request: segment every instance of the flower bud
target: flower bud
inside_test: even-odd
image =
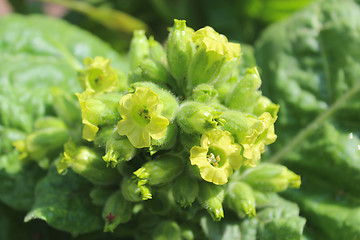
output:
[[[225,197],[225,202],[229,208],[233,210],[238,214],[239,218],[242,218],[246,216],[251,217],[256,215],[255,203],[255,199],[253,191],[249,185],[243,182],[237,181],[235,182],[231,182],[229,183]]]
[[[108,198],[114,191],[115,190],[111,187],[103,186],[95,186],[90,192],[90,197],[93,204],[97,206],[104,206]]]
[[[171,78],[167,70],[163,65],[161,62],[156,61],[149,58],[143,60],[139,63],[139,67],[134,70],[135,71],[130,72],[128,82],[129,80],[129,84],[131,84],[137,82],[152,82],[161,86],[166,86],[166,84],[171,84]]]
[[[138,186],[137,182],[134,178],[130,177],[125,177],[122,182],[121,185],[121,189],[122,193],[126,200],[133,202],[141,202],[142,200],[141,192],[139,187]]]
[[[155,229],[153,234],[152,235],[152,239],[155,240],[171,239],[172,240],[181,240],[181,230],[177,223],[173,221],[168,220],[160,223]]]
[[[132,212],[132,203],[126,200],[123,196],[121,192],[122,191],[117,191],[111,195],[106,202],[106,203],[103,209],[102,216],[105,221],[104,233],[105,232],[113,232],[115,229],[119,224],[128,222],[131,218]]]
[[[230,93],[227,97],[225,101],[226,106],[232,109],[238,110],[243,112],[252,113],[254,106],[260,97],[262,92],[258,91],[261,84],[260,76],[256,67],[247,69],[244,77],[238,80]]]
[[[192,88],[200,84],[205,83],[214,84],[219,78],[221,73],[227,62],[233,61],[240,57],[240,44],[229,43],[226,37],[218,33],[210,27],[206,27],[199,30],[192,34],[192,40],[197,47],[196,51],[190,62],[187,77],[190,88]],[[223,71],[227,72],[227,68]]]
[[[79,103],[76,98],[76,96],[65,91],[57,87],[54,87],[50,89],[53,97],[53,106],[57,116],[64,120],[68,125],[73,126],[77,124],[81,121],[81,111]]]
[[[219,221],[224,217],[224,213],[223,209],[222,204],[224,197],[224,191],[222,187],[214,184],[202,181],[200,182],[199,183],[199,189],[198,200],[200,203],[207,211],[210,215],[214,221]]]
[[[98,147],[99,148],[105,148],[106,146],[107,141],[111,138],[114,133],[116,126],[111,125],[107,125],[102,127],[101,127],[97,133],[95,138],[94,141],[94,146]]]
[[[191,58],[193,54],[193,49],[194,47],[191,38],[193,31],[192,29],[187,27],[185,20],[180,20],[174,19],[174,26],[170,32],[166,46],[166,52],[168,65],[172,76],[175,78],[179,87],[183,87],[186,91],[186,84],[185,80],[187,75],[188,68]]]
[[[134,33],[133,37],[130,44],[129,56],[130,66],[130,70],[135,70],[139,65],[142,60],[148,58],[150,54],[149,43],[144,30],[135,30]]]
[[[159,62],[163,62],[164,58],[165,58],[165,54],[163,46],[157,41],[155,40],[153,36],[150,36],[148,41],[149,45],[150,54],[150,58],[154,60]]]
[[[223,124],[222,113],[207,105],[198,102],[188,101],[182,104],[177,113],[177,117],[176,119],[178,124],[184,132],[191,134],[192,133],[203,133],[217,128],[217,126]]]
[[[154,186],[165,184],[171,182],[181,174],[184,168],[184,161],[178,156],[170,154],[164,154],[153,160],[145,163],[143,166],[134,172],[137,178],[139,189],[148,192],[150,192],[146,190],[147,185]],[[149,199],[149,196],[144,196],[142,191],[143,200]]]
[[[148,201],[144,202],[144,208],[148,210],[152,213],[156,215],[161,215],[163,216],[168,214],[171,207],[174,203],[173,199],[169,195],[171,194],[166,190],[168,189],[161,189],[160,191],[156,191],[153,195],[152,199]]]
[[[38,119],[35,123],[35,130],[27,136],[25,140],[19,140],[14,142],[13,144],[20,153],[20,159],[31,159],[37,161],[40,167],[47,168],[49,164],[49,159],[56,156],[57,151],[62,149],[63,144],[68,140],[69,136],[69,132],[64,122],[59,119],[52,117],[43,117],[45,118]]]
[[[57,164],[57,169],[59,173],[64,173],[69,166],[73,171],[89,180],[90,181],[96,184],[103,184],[105,185],[115,183],[119,180],[119,176],[116,169],[111,168],[107,168],[100,155],[90,148],[83,146],[78,147],[70,140],[64,144],[64,153],[62,158]]]
[[[119,101],[123,95],[119,93],[112,93],[94,94],[94,92],[90,90],[87,90],[81,94],[77,94],[80,103],[82,114],[82,123],[84,124],[83,133],[83,138],[88,141],[93,141],[98,131],[100,126],[111,124],[114,125],[120,120],[120,115],[117,108]]]
[[[128,161],[132,159],[135,155],[136,153],[136,149],[129,141],[126,137],[120,136],[116,131],[108,140],[106,144],[106,154],[107,155],[103,156],[103,160],[107,163],[107,166],[115,167],[119,161]]]
[[[281,165],[265,163],[253,168],[246,170],[243,174],[243,180],[253,187],[255,189],[260,191],[269,192],[280,192],[285,190],[289,187],[294,188],[299,188],[301,183],[300,176],[291,171],[285,167]]]
[[[217,100],[218,93],[216,89],[211,85],[207,84],[201,84],[199,85],[193,89],[193,93],[192,94],[190,97],[191,100],[202,103],[207,103],[212,102]]]
[[[264,96],[261,96],[256,103],[253,110],[254,115],[259,116],[263,114],[265,112],[269,112],[273,118],[276,118],[280,106],[271,102],[271,100]]]
[[[180,204],[181,207],[185,207],[193,205],[192,204],[195,200],[198,194],[199,189],[199,185],[196,179],[195,179],[191,177],[186,174],[182,174],[177,178],[172,187],[172,190],[173,196],[176,202]]]

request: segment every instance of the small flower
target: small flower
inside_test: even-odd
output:
[[[242,163],[242,157],[240,153],[241,146],[235,143],[233,136],[229,132],[220,130],[213,130],[203,134],[200,141],[202,147],[196,146],[192,147],[190,151],[190,160],[192,165],[197,165],[200,170],[200,174],[203,179],[207,181],[218,185],[222,185],[228,182],[228,178],[232,175],[233,171],[239,169]]]
[[[95,92],[106,92],[114,90],[118,88],[119,82],[118,76],[115,70],[110,66],[112,60],[98,56],[93,59],[91,58],[85,58],[84,63],[86,67],[86,70],[82,71],[79,78],[81,86],[86,90],[87,89],[93,90]]]
[[[118,110],[122,118],[118,123],[117,128],[119,135],[126,135],[133,146],[137,148],[150,147],[151,139],[152,138],[156,140],[160,139],[165,136],[169,123],[168,119],[160,115],[163,106],[157,94],[146,87],[138,87],[134,93],[128,94],[121,98],[118,108]]]
[[[251,134],[245,137],[241,143],[244,148],[243,156],[248,160],[243,164],[255,167],[261,157],[261,155],[265,150],[266,145],[268,145],[276,141],[277,136],[274,131],[274,123],[276,120],[277,116],[273,117],[271,115],[268,111],[259,116],[259,121],[257,125],[253,130]]]
[[[223,35],[218,33],[212,28],[208,26],[205,27],[196,31],[192,36],[192,41],[199,46],[205,48],[207,53],[208,52],[214,52],[219,55],[224,55],[226,56],[226,60],[229,61],[235,58],[240,57],[240,44],[228,42],[228,39]]]

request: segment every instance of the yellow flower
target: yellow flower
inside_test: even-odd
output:
[[[218,33],[212,28],[208,26],[203,28],[196,31],[192,36],[192,41],[196,43],[196,44],[200,46],[204,46],[206,48],[206,52],[214,52],[218,54],[219,55],[224,55],[226,56],[226,60],[229,61],[240,56],[240,44],[239,44],[228,42],[228,39],[223,35]]]
[[[251,135],[246,136],[241,143],[244,148],[243,155],[248,161],[243,164],[255,167],[261,157],[261,155],[265,150],[266,145],[268,145],[276,141],[277,136],[274,131],[274,123],[276,120],[277,116],[274,117],[273,118],[269,112],[265,112],[258,117],[259,121],[256,128],[252,131]]]
[[[195,146],[191,148],[190,153],[190,160],[192,165],[197,165],[199,168],[201,177],[205,180],[213,183],[218,185],[222,185],[227,183],[228,179],[232,174],[234,170],[240,169],[242,163],[241,146],[235,143],[233,136],[229,132],[220,130],[212,130],[212,131],[204,133],[201,138],[200,143],[201,146]]]
[[[160,115],[164,107],[157,94],[146,87],[138,87],[134,93],[128,94],[121,98],[118,108],[118,110],[122,118],[118,123],[117,128],[119,135],[126,135],[133,146],[137,148],[150,147],[151,139],[152,138],[156,140],[160,139],[164,137],[169,123],[168,119]]]
[[[79,78],[81,86],[86,90],[87,89],[93,90],[95,92],[107,92],[115,90],[118,88],[119,82],[118,76],[115,70],[110,66],[112,60],[98,56],[93,59],[91,58],[85,58],[84,61],[86,68],[81,74]]]

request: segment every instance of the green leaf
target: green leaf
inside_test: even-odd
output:
[[[88,181],[70,171],[64,176],[58,174],[56,169],[53,165],[49,170],[49,174],[37,184],[35,192],[36,196],[35,203],[31,211],[25,216],[25,222],[35,219],[40,219],[46,221],[51,226],[59,230],[66,231],[75,234],[82,234],[102,229],[101,209],[93,205],[89,196],[91,185]]]
[[[35,186],[38,180],[44,176],[44,173],[36,164],[30,163],[24,166],[19,172],[13,173],[9,173],[4,169],[0,169],[0,200],[4,203],[17,210],[24,211],[29,211],[33,205],[35,196],[34,192]],[[19,161],[17,154],[14,158],[10,158],[11,161]]]

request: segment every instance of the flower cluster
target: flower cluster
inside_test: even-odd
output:
[[[97,194],[92,195],[94,203],[102,205],[106,231],[114,231],[118,225],[137,217],[134,209],[158,216],[174,211],[178,214],[188,208],[205,209],[216,222],[224,217],[224,204],[229,211],[234,211],[240,218],[256,216],[256,192],[278,192],[290,187],[300,187],[300,177],[281,165],[260,163],[261,154],[266,150],[266,146],[275,141],[274,125],[279,107],[261,94],[260,88],[261,80],[256,67],[250,68],[243,72],[238,69],[241,59],[240,44],[229,42],[227,38],[210,27],[206,27],[196,31],[187,27],[184,20],[175,20],[174,27],[170,29],[169,37],[165,49],[151,37],[147,38],[144,31],[139,30],[134,33],[129,54],[130,64],[130,72],[126,75],[111,67],[111,60],[98,57],[85,59],[84,64],[86,68],[78,74],[84,92],[76,94],[80,104],[83,127],[82,140],[73,137],[65,145],[65,151],[57,163],[58,173],[65,173],[68,167],[95,184],[97,190],[111,186],[114,191],[105,201],[100,201]],[[58,127],[52,126],[39,130],[24,141],[16,143],[17,148],[23,152],[24,157],[37,155],[31,151],[33,139],[45,131],[65,131]],[[171,222],[170,227],[177,223]],[[61,145],[66,140],[61,139]]]

